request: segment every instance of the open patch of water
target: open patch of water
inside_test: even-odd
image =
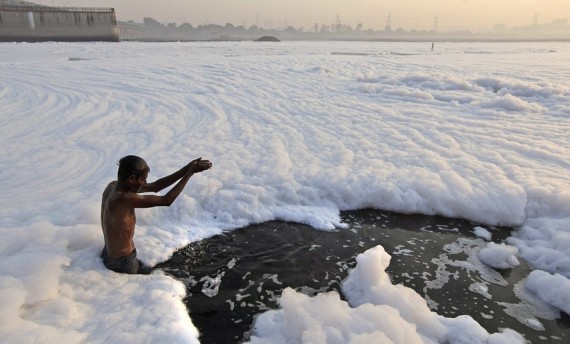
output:
[[[491,333],[503,328],[510,328],[519,332],[533,343],[564,342],[570,338],[570,317],[547,306],[524,291],[523,281],[530,271],[524,261],[516,268],[498,271],[485,266],[477,257],[477,252],[488,243],[474,234],[477,227],[485,227],[492,235],[492,242],[501,243],[509,236],[512,229],[487,227],[464,220],[422,215],[405,215],[375,210],[342,212],[342,218],[349,228],[331,232],[318,231],[306,225],[275,221],[251,226],[193,243],[175,253],[171,259],[157,266],[186,284],[189,293],[185,301],[194,324],[201,331],[201,343],[237,343],[247,340],[255,316],[264,311],[278,308],[277,299],[285,287],[291,287],[308,295],[335,290],[342,296],[339,284],[356,264],[355,256],[377,245],[382,245],[392,257],[388,272],[394,284],[400,283],[413,289],[425,298],[433,311],[448,318],[466,314],[472,317]]]

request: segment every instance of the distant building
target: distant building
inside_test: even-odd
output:
[[[116,20],[114,8],[79,8],[43,6],[27,2],[0,0],[0,41],[7,42],[21,41],[26,42],[57,41],[119,41],[119,31]]]
[[[127,40],[125,41],[136,40],[144,40],[145,36],[145,29],[143,24],[139,24],[132,22],[122,22],[117,25],[120,31],[120,41]]]

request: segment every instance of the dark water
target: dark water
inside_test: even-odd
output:
[[[201,333],[201,343],[239,343],[248,339],[255,315],[269,309],[278,309],[277,299],[285,287],[290,287],[309,295],[334,290],[341,294],[340,283],[356,265],[355,256],[380,243],[392,257],[388,272],[394,284],[400,283],[415,290],[427,300],[433,310],[447,318],[466,314],[471,316],[492,334],[502,328],[511,328],[522,334],[532,343],[566,343],[570,337],[570,320],[567,315],[556,312],[557,319],[542,319],[553,316],[536,311],[537,306],[527,300],[523,301],[513,293],[514,286],[530,272],[522,260],[521,266],[498,273],[478,263],[471,253],[487,244],[472,233],[477,224],[468,221],[431,216],[397,214],[373,210],[342,212],[343,222],[349,224],[349,228],[330,232],[323,232],[304,225],[277,221],[254,225],[193,243],[175,253],[171,259],[157,266],[186,284],[189,296],[185,299],[192,321]],[[510,235],[510,228],[492,228],[481,226],[491,231],[494,242],[500,243]],[[523,324],[534,312],[536,321]],[[537,323],[544,328],[537,330]]]

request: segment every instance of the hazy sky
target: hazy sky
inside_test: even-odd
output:
[[[100,7],[115,7],[118,20],[132,20],[136,22],[142,22],[143,17],[151,17],[163,23],[179,23],[188,22],[195,26],[206,23],[244,25],[248,27],[255,24],[267,28],[279,28],[284,26],[303,27],[307,28],[315,24],[333,24],[338,14],[342,23],[355,27],[360,22],[366,28],[383,29],[390,14],[392,29],[402,28],[407,29],[429,30],[433,28],[437,18],[437,28],[441,31],[466,29],[477,30],[489,29],[500,23],[510,27],[532,25],[535,20],[539,23],[549,23],[554,19],[570,17],[570,0],[159,0],[34,0],[45,5]]]

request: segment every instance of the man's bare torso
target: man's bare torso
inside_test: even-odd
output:
[[[136,218],[134,208],[125,201],[123,193],[116,190],[116,181],[109,183],[102,196],[101,217],[101,221],[105,238],[105,243],[108,256],[112,258],[117,258],[130,255],[135,248],[133,240]]]
[[[150,169],[142,158],[134,156],[126,156],[119,161],[118,177],[123,178],[109,183],[102,195],[101,216],[102,227],[105,239],[106,257],[117,258],[129,256],[134,253],[135,248],[133,240],[136,221],[135,208],[147,208],[159,206],[170,206],[182,191],[193,174],[210,169],[213,165],[210,161],[199,158],[195,159],[177,171],[171,174],[159,179],[152,183],[147,183],[147,179]],[[149,195],[144,193],[157,193],[170,186],[176,183],[165,195]],[[122,167],[127,170],[136,168],[136,171],[123,171]]]

